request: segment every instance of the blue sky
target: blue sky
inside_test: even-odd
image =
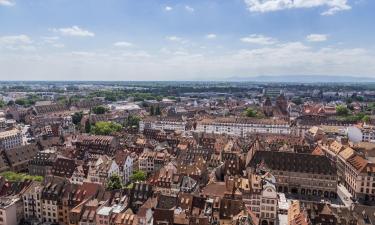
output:
[[[234,76],[245,77],[269,75],[339,75],[375,77],[375,1],[370,0],[127,0],[0,0],[0,80],[219,80]]]

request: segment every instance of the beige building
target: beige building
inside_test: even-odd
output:
[[[146,129],[161,130],[167,130],[180,131],[182,132],[186,130],[187,121],[183,120],[185,119],[181,117],[148,117],[139,122],[139,128],[140,132],[142,132]]]
[[[0,132],[0,144],[1,148],[6,150],[22,145],[22,132],[19,130],[17,129],[13,129],[11,130]]]
[[[350,155],[352,156],[346,158],[346,161],[343,162],[343,172],[342,170],[343,177],[342,181],[347,189],[352,195],[352,196],[360,201],[375,201],[375,163],[369,161],[361,156],[354,154]]]
[[[22,199],[16,196],[11,196],[9,197],[4,197],[0,198],[0,225],[18,225],[22,218],[23,218],[23,214],[22,209],[23,209],[22,204]]]
[[[197,122],[196,131],[198,132],[220,134],[225,134],[244,137],[252,133],[275,134],[291,134],[291,129],[289,123],[285,121],[280,120],[266,119],[256,119],[239,117],[227,118],[222,118],[208,119],[204,119]]]
[[[41,193],[43,188],[40,182],[34,182],[23,192],[22,196],[24,205],[24,215],[26,219],[30,220],[35,219],[39,221],[42,221],[42,206]]]
[[[262,224],[276,225],[278,220],[277,212],[278,210],[278,199],[275,184],[275,178],[272,174],[267,172],[263,174],[250,174],[248,179],[242,178],[236,179],[236,184],[237,188],[241,191],[242,195],[242,199],[246,207],[248,208],[258,217]]]

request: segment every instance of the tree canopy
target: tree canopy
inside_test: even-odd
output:
[[[362,121],[366,123],[369,123],[371,119],[369,115],[364,115],[366,116],[362,117]]]
[[[131,174],[130,179],[134,182],[141,181],[145,181],[147,177],[145,172],[144,172],[140,170],[135,170],[137,171],[134,171],[132,175]]]
[[[115,174],[111,175],[107,182],[107,189],[110,190],[115,190],[122,189],[122,184],[121,179],[118,174]]]
[[[346,106],[342,105],[338,105],[336,108],[336,112],[338,116],[347,116],[349,114],[349,110]]]
[[[38,181],[43,181],[43,177],[41,176],[34,176],[24,173],[18,173],[11,171],[7,171],[0,174],[0,175],[6,179],[10,181],[16,182],[17,181],[31,180]]]
[[[75,112],[72,117],[72,120],[75,125],[78,125],[81,121],[83,116],[83,112],[82,111],[80,112]]]
[[[122,125],[114,122],[106,122],[103,121],[95,123],[95,125],[91,127],[91,133],[98,135],[109,135],[115,132],[121,131],[122,127]]]
[[[108,110],[106,107],[102,106],[96,106],[92,108],[92,111],[96,114],[103,114],[107,112]]]
[[[126,119],[124,125],[126,126],[124,127],[130,128],[134,127],[138,128],[139,127],[140,117],[135,115],[129,115]]]
[[[256,117],[257,115],[257,111],[251,108],[247,108],[245,111],[245,115],[248,117]]]

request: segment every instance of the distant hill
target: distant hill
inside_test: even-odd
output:
[[[293,83],[291,82],[300,83],[352,83],[371,82],[375,82],[375,78],[367,77],[340,76],[317,75],[282,75],[278,76],[266,76],[244,77],[238,77],[234,76],[227,79],[229,81],[241,81],[264,82],[288,82]]]

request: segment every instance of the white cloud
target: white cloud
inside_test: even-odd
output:
[[[63,48],[66,46],[64,44],[60,43],[56,43],[52,44],[53,47],[58,48]]]
[[[172,11],[174,9],[170,6],[166,6],[164,9],[166,10],[164,11]]]
[[[312,42],[323,42],[327,40],[328,39],[328,35],[324,34],[311,34],[307,36],[306,39],[307,41]]]
[[[43,44],[48,44],[53,47],[56,48],[64,48],[65,46],[64,44],[59,42],[60,38],[61,37],[55,36],[45,36],[40,38],[44,41],[40,42]]]
[[[264,36],[263,35],[255,34],[251,34],[250,36],[244,37],[240,39],[242,42],[254,44],[265,45],[271,45],[277,43],[277,40],[273,38]]]
[[[71,26],[73,27],[61,28],[57,29],[53,29],[53,31],[60,33],[61,35],[68,36],[85,37],[94,37],[95,35],[94,33],[87,30],[85,30],[77,26]]]
[[[244,0],[250,11],[255,12],[266,12],[283,10],[287,9],[308,8],[323,7],[327,8],[326,11],[322,12],[322,15],[332,15],[340,11],[346,10],[350,10],[351,6],[348,4],[348,0]]]
[[[167,36],[166,39],[167,40],[171,42],[177,42],[183,44],[187,44],[188,42],[189,41],[181,37],[175,36]]]
[[[22,44],[31,44],[32,42],[32,41],[29,36],[25,35],[21,34],[23,35],[6,36],[0,36],[0,44],[5,45]]]
[[[186,5],[185,8],[186,11],[191,12],[191,13],[195,11],[195,9],[188,5]]]
[[[36,50],[36,47],[32,45],[33,43],[32,39],[28,36],[23,34],[22,35],[4,36],[0,36],[0,49],[5,49],[14,51],[18,50],[27,51],[32,51]]]
[[[15,2],[10,0],[0,0],[0,7],[1,5],[4,6],[11,6],[15,5]]]
[[[234,76],[278,75],[282,74],[297,75],[305,74],[310,75],[328,75],[375,76],[375,52],[371,49],[309,46],[307,43],[295,42],[284,43],[280,42],[270,45],[250,46],[239,50],[210,48],[201,50],[199,46],[195,47],[168,46],[150,55],[146,50],[138,50],[126,49],[122,51],[113,51],[113,49],[106,49],[91,51],[70,51],[35,52],[31,51],[19,53],[14,51],[0,51],[0,66],[1,70],[0,79],[9,79],[8,74],[12,74],[12,79],[37,79],[42,80],[46,77],[53,80],[154,80],[156,76],[158,80],[189,80],[200,79],[204,80],[219,79]]]
[[[207,34],[206,37],[208,39],[213,39],[217,38],[217,35],[212,33],[211,34]]]
[[[74,51],[70,53],[72,54],[70,55],[81,57],[94,57],[99,55],[95,52],[79,51]]]
[[[121,56],[129,58],[148,58],[153,57],[150,54],[145,51],[138,51],[134,52],[130,52],[122,53],[122,55]]]
[[[166,39],[170,41],[181,41],[182,39],[182,38],[175,36],[167,36]]]
[[[116,47],[122,47],[127,48],[125,47],[130,47],[134,46],[134,44],[129,42],[122,41],[120,42],[115,42],[113,45]]]
[[[58,36],[44,36],[46,37],[42,37],[42,40],[47,43],[54,43],[60,39]]]

